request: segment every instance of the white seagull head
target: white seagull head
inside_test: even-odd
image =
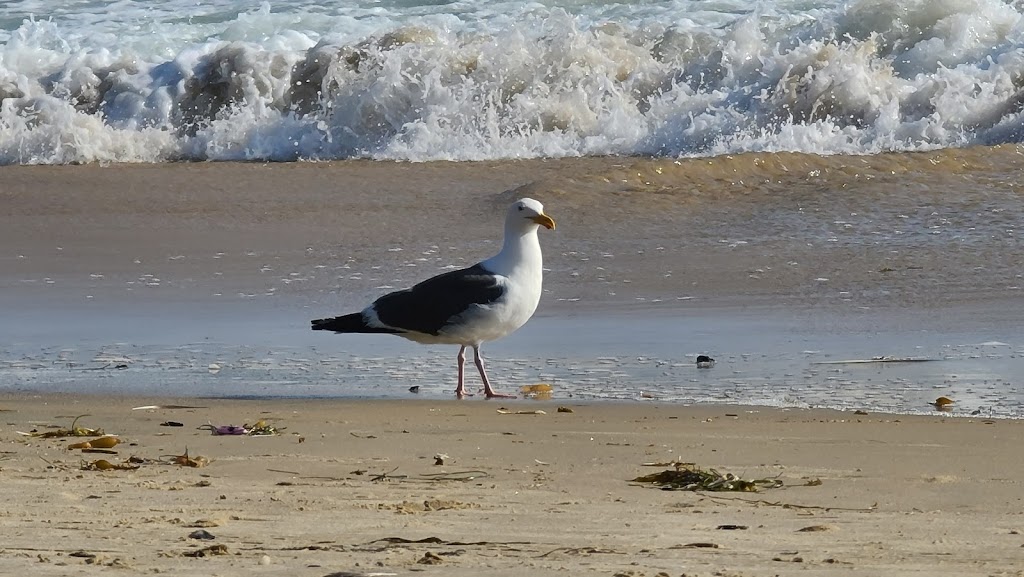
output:
[[[506,228],[512,228],[524,230],[536,230],[537,227],[542,226],[548,229],[555,229],[555,222],[552,218],[545,214],[541,203],[533,199],[528,198],[524,198],[517,201],[511,205],[508,211],[506,219]]]

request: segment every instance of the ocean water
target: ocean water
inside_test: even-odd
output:
[[[814,323],[790,312],[694,311],[651,310],[584,316],[537,317],[516,333],[482,348],[490,378],[499,392],[520,393],[520,400],[497,403],[531,409],[520,387],[544,382],[553,388],[551,400],[562,403],[607,402],[820,408],[893,414],[940,414],[951,417],[1024,419],[1024,388],[1019,384],[1024,364],[1024,340],[1015,328],[982,326],[966,319],[955,329],[935,331],[909,313],[879,312],[871,317]],[[77,314],[16,310],[11,316],[24,329],[7,332],[0,328],[0,394],[49,393],[171,396],[191,398],[402,398],[454,399],[457,347],[421,346],[387,335],[330,335],[308,331],[303,311],[246,312],[243,317],[225,305],[165,310],[92,310]],[[843,363],[878,356],[928,359],[920,362]],[[468,365],[466,383],[472,393],[481,387],[475,367]],[[939,413],[930,404],[942,395],[955,399],[954,405]],[[710,368],[697,368],[696,355],[711,354],[717,362]],[[51,326],[61,324],[61,343],[53,343]],[[40,327],[23,320],[56,319]],[[199,308],[207,323],[193,322]]]
[[[314,160],[360,158],[426,161],[618,155],[709,156],[749,151],[866,154],[1020,142],[1024,136],[1024,9],[1020,1],[982,0],[708,0],[614,2],[601,0],[425,0],[244,2],[19,0],[0,4],[0,165],[195,160]]]

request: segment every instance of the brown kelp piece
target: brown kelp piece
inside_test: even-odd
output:
[[[111,435],[106,435],[89,440],[72,444],[68,446],[68,450],[103,449],[111,449],[122,441],[118,437]]]
[[[138,465],[134,465],[127,463],[114,464],[104,459],[101,459],[89,462],[83,462],[81,469],[89,471],[109,471],[113,470],[130,471],[136,470],[140,468]]]

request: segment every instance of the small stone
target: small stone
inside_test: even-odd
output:
[[[424,554],[425,555],[416,562],[419,564],[423,564],[430,565],[439,564],[443,562],[441,557],[429,551]]]
[[[263,566],[265,566],[270,565],[272,561],[271,560],[270,556],[266,555],[262,555],[259,560],[259,564]]]

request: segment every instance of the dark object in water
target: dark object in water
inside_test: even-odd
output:
[[[408,389],[410,393],[418,393],[420,390],[420,386],[416,385],[409,387],[409,389]]]
[[[697,368],[711,368],[715,363],[714,359],[706,355],[698,355],[696,359],[696,364]]]

